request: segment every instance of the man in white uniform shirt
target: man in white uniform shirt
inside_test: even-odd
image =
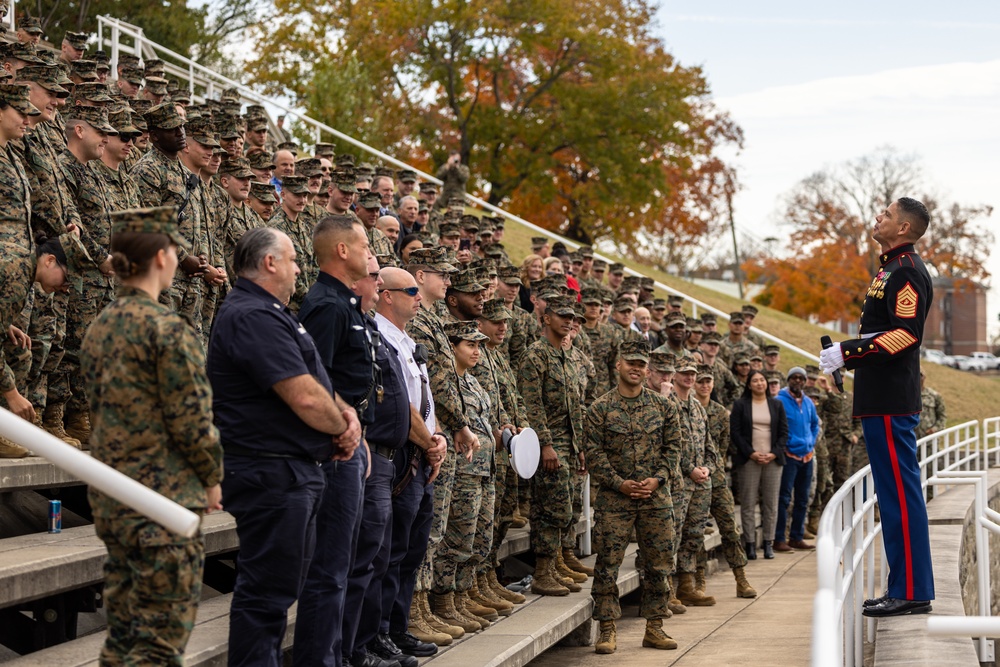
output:
[[[393,496],[392,550],[383,588],[381,633],[386,633],[403,653],[416,657],[425,657],[438,652],[434,643],[450,643],[451,637],[438,632],[424,623],[419,608],[410,614],[417,572],[426,551],[433,515],[433,484],[447,448],[447,441],[438,431],[426,366],[426,349],[416,344],[405,332],[406,324],[417,314],[421,298],[415,278],[405,270],[386,266],[380,273],[383,283],[375,317],[379,333],[398,353],[411,407],[411,429],[407,445],[394,461],[397,471]]]

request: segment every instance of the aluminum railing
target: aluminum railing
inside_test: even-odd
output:
[[[820,519],[816,545],[818,578],[818,588],[814,601],[812,667],[852,667],[864,664],[864,642],[874,640],[875,620],[861,616],[863,599],[877,597],[886,589],[888,575],[881,526],[875,517],[876,499],[870,465],[852,475],[832,497]],[[990,607],[989,540],[985,538],[985,530],[1000,532],[1000,516],[985,504],[985,468],[1000,454],[1000,416],[984,420],[982,430],[979,422],[973,421],[954,426],[917,441],[922,486],[926,497],[929,487],[982,483],[976,502],[977,522],[977,560],[981,565],[978,579],[981,616],[988,616]],[[960,626],[962,636],[975,637],[973,621],[984,621],[973,616],[967,626],[951,620],[942,626],[952,633]],[[979,656],[992,655],[992,644],[983,639],[978,642]],[[876,562],[876,548],[880,557]]]

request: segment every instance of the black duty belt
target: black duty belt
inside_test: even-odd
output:
[[[382,445],[372,445],[370,443],[370,449],[375,453],[385,458],[390,461],[393,461],[400,449]]]
[[[317,465],[321,465],[323,461],[318,461],[305,455],[298,455],[286,454],[256,450],[233,445],[224,445],[224,453],[227,454],[252,458],[281,459],[288,459],[305,461]]]

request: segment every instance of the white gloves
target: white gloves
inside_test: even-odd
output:
[[[823,349],[820,354],[820,369],[823,374],[831,374],[836,370],[844,366],[844,361],[840,345],[835,343],[832,347]]]

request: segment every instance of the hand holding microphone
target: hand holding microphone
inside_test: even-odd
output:
[[[839,368],[844,367],[844,362],[842,352],[839,345],[834,346],[831,339],[828,335],[821,336],[821,344],[823,348],[820,355],[820,369],[822,373],[832,375],[837,388],[840,393],[844,393],[843,380]]]

